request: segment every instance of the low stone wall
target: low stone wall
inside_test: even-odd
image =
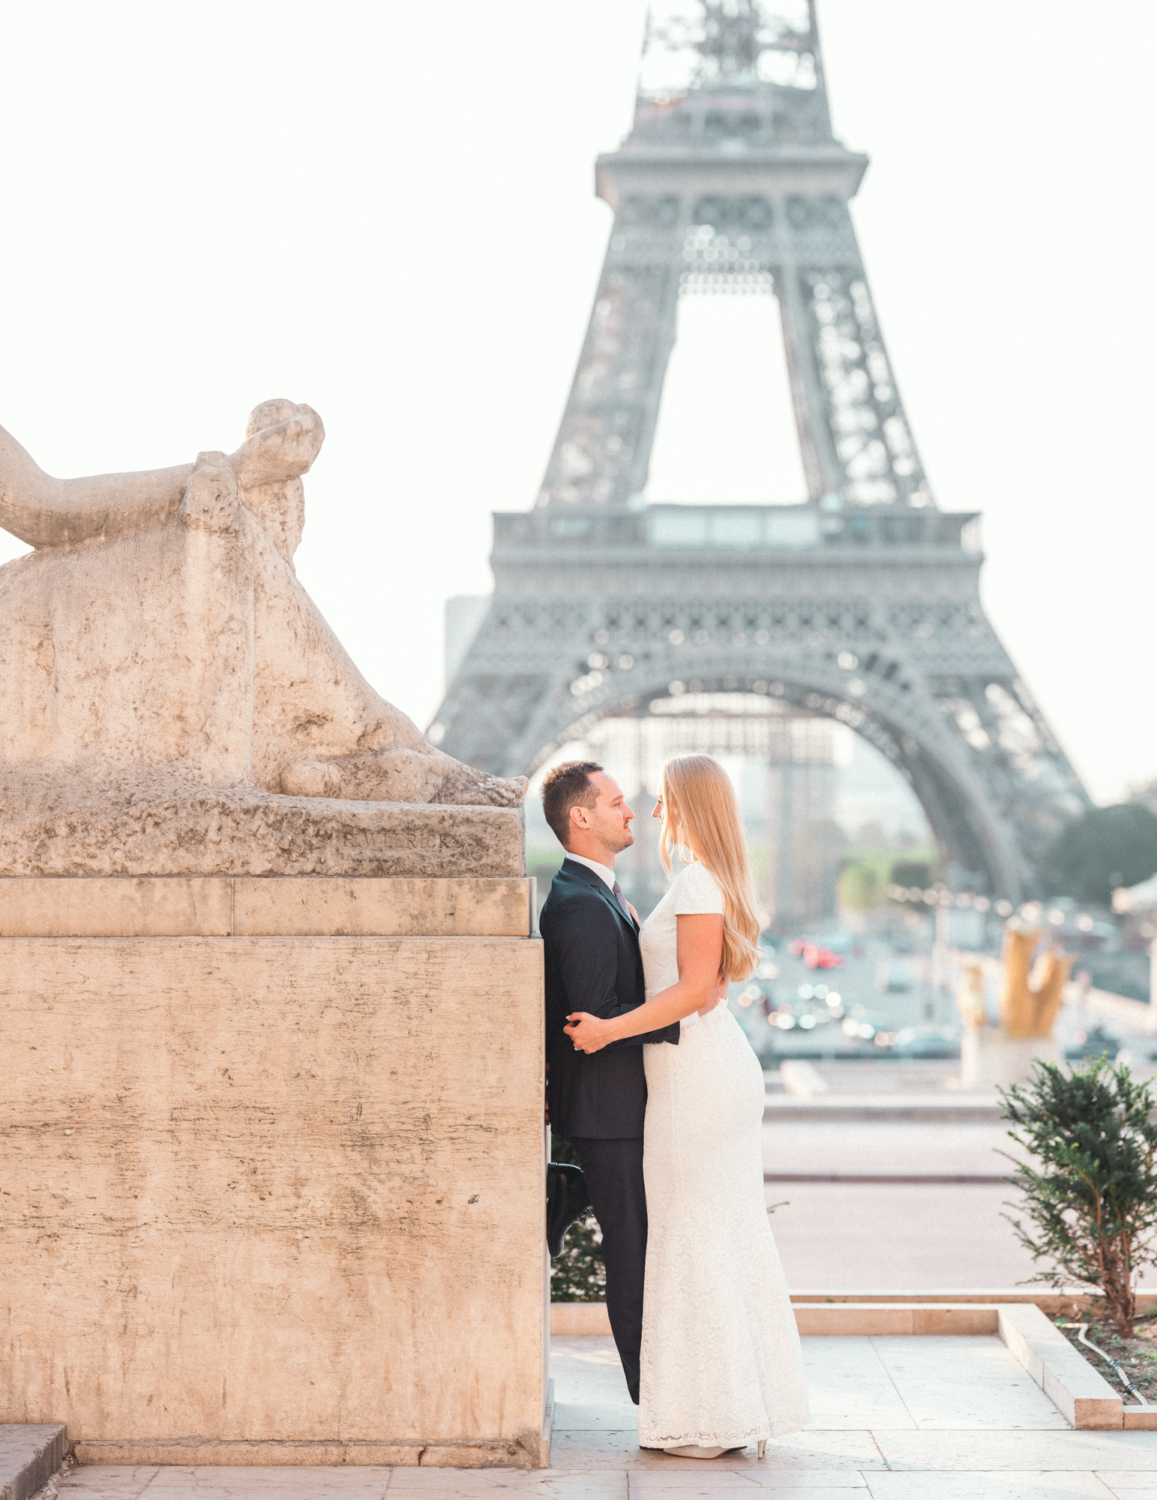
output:
[[[538,1465],[545,1397],[541,945],[531,937],[529,880],[0,880],[0,1004],[4,1041],[0,1081],[0,1422],[63,1422],[82,1462]]]

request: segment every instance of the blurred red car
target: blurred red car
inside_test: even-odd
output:
[[[814,942],[805,942],[797,949],[803,958],[804,969],[842,969],[844,960],[836,953],[827,948],[822,948]]]
[[[789,953],[802,957],[806,968],[813,970],[825,970],[838,969],[845,966],[845,959],[828,948],[804,939],[795,939],[789,945]]]

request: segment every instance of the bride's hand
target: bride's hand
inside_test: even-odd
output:
[[[607,1023],[587,1013],[572,1013],[567,1018],[568,1023],[564,1028],[567,1035],[571,1037],[576,1049],[589,1054],[596,1052],[606,1045],[608,1040],[605,1034],[608,1029]]]
[[[716,1008],[728,995],[730,986],[730,980],[721,966],[716,978],[715,987],[709,1001],[699,1012],[700,1017],[708,1014]]]

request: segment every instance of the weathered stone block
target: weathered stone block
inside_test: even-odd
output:
[[[528,936],[534,925],[533,879],[412,879],[406,880],[274,879],[239,879],[233,882],[233,932],[238,935],[381,935]]]
[[[164,877],[251,876],[377,878],[522,876],[525,872],[521,812],[513,808],[291,798],[251,789],[189,789],[157,772],[127,783],[90,785],[60,774],[26,773],[0,780],[0,877]]]
[[[0,937],[354,936],[529,936],[534,924],[534,880],[524,878],[456,879],[226,878],[139,877],[41,878],[0,878]]]
[[[0,878],[0,937],[82,937],[229,936],[232,930],[232,881],[207,878],[93,878],[89,879],[45,878]]]
[[[0,1013],[5,1041],[0,1081],[0,1421],[63,1421],[81,1453],[121,1462],[245,1463],[398,1462],[397,1453],[459,1463],[537,1463],[543,1407],[544,1317],[541,949],[528,937],[234,937],[0,938]],[[388,906],[377,891],[353,907]]]

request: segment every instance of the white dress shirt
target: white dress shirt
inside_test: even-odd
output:
[[[594,860],[568,851],[566,855],[567,859],[580,863],[598,874],[609,889],[613,891],[616,878],[613,869]]]

